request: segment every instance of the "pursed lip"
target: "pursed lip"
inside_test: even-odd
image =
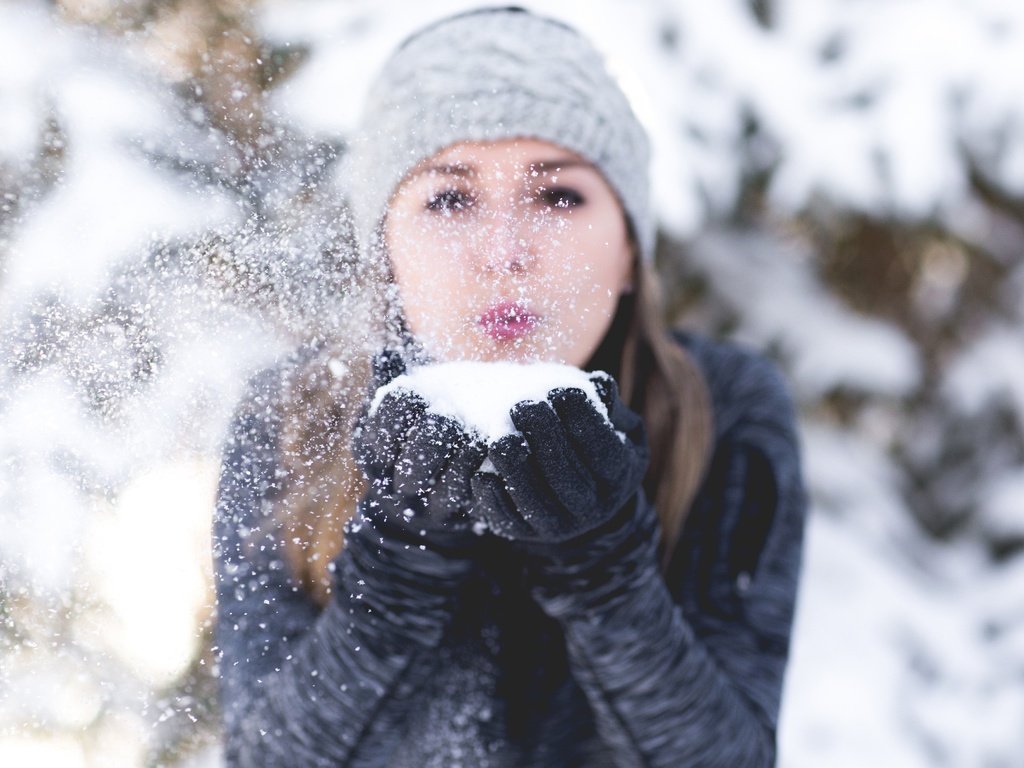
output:
[[[486,310],[479,318],[478,323],[489,336],[496,340],[512,340],[521,338],[532,332],[539,322],[540,317],[531,312],[525,305],[512,301],[501,301]]]

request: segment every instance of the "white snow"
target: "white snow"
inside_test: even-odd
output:
[[[928,541],[910,523],[893,488],[896,484],[892,466],[868,442],[834,431],[806,428],[802,431],[813,510],[808,524],[804,566],[780,732],[781,767],[802,768],[825,764],[842,768],[874,763],[925,768],[935,765],[935,753],[947,754],[950,766],[1006,764],[1005,758],[1020,751],[1017,723],[1024,709],[1024,697],[1020,696],[1021,653],[1024,649],[1024,611],[1020,607],[1024,561],[1021,557],[993,570],[984,551],[969,542],[943,546]],[[1007,503],[1020,502],[1020,486],[1005,485]]]
[[[152,166],[142,150],[193,141],[169,89],[127,54],[125,45],[58,22],[58,10],[24,0],[0,4],[0,518],[5,532],[0,541],[0,765],[144,765],[154,731],[144,706],[192,665],[203,640],[200,624],[210,612],[209,535],[213,485],[226,423],[248,372],[279,354],[283,344],[259,317],[227,311],[207,287],[154,269],[131,276],[144,263],[156,238],[189,238],[212,228],[237,226],[240,212],[229,195]],[[59,129],[59,141],[43,142],[43,130],[51,117]],[[153,350],[133,348],[135,335],[149,341]],[[45,151],[52,155],[49,166],[37,167]]]
[[[1003,538],[1014,538],[1024,540],[1024,467],[1008,472],[991,484],[980,505],[980,523],[991,532]]]
[[[8,248],[18,256],[8,266],[3,300],[9,312],[34,291],[48,289],[76,303],[85,303],[109,282],[112,267],[159,238],[183,237],[239,221],[238,212],[225,196],[211,191],[199,194],[185,185],[170,183],[167,175],[152,168],[139,151],[142,137],[155,134],[169,117],[167,100],[161,101],[146,79],[125,74],[78,41],[84,50],[80,56],[41,72],[33,97],[50,103],[64,132],[62,149],[67,161],[54,190],[27,211]]]
[[[14,735],[0,738],[0,760],[6,765],[18,765],[61,766],[65,768],[86,768],[87,764],[82,745],[71,735],[55,736],[40,740],[27,735]]]
[[[1007,428],[1018,441],[1024,426],[1024,274],[1019,264],[1021,230],[994,216],[965,183],[970,167],[1010,199],[1024,196],[1024,4],[1016,0],[777,0],[773,27],[757,25],[745,0],[572,1],[526,5],[564,18],[597,41],[653,138],[653,202],[663,231],[691,242],[681,266],[707,280],[705,305],[728,316],[732,336],[776,354],[802,409],[802,450],[813,506],[780,735],[780,766],[1016,766],[1024,752],[1024,555],[994,559],[981,540],[1013,540],[1024,531],[1024,482],[1018,455],[977,442],[978,468],[962,491],[974,514],[962,537],[938,544],[914,523],[905,468],[892,451],[928,378],[915,343],[898,325],[853,311],[815,272],[815,255],[779,235],[731,224],[746,173],[769,171],[766,206],[781,230],[822,201],[835,212],[949,227],[993,248],[1011,269],[1005,313],[958,329],[938,381],[939,409],[966,421],[1008,406]],[[240,217],[232,197],[150,167],[139,147],[170,146],[204,163],[225,148],[214,134],[187,132],[157,83],[113,48],[132,45],[64,24],[53,2],[0,1],[0,508],[3,599],[0,639],[0,765],[151,764],[150,745],[159,740],[143,705],[193,661],[209,605],[203,586],[207,506],[223,430],[247,373],[280,355],[288,344],[258,312],[225,309],[209,288],[157,274],[134,297],[157,350],[152,377],[131,383],[129,337],[108,318],[90,332],[117,268],[146,259],[152,239],[231,229]],[[310,48],[308,60],[267,94],[269,117],[321,138],[347,139],[375,69],[407,33],[438,17],[478,4],[472,0],[266,1],[255,12],[256,33],[273,44]],[[503,374],[493,365],[476,378],[418,369],[415,386],[437,408],[492,439],[513,430],[507,410],[520,399],[543,400],[552,385],[580,386],[598,403],[579,372]],[[40,314],[39,367],[11,361],[29,310],[55,295],[74,312]],[[312,238],[255,254],[273,265],[321,258]],[[854,419],[841,424],[823,401],[839,391],[870,401]],[[129,387],[108,411],[88,405],[92,378]],[[921,454],[940,456],[949,425],[940,419],[920,425]],[[59,158],[53,187],[41,186],[36,166],[45,151]],[[213,745],[182,759],[213,768],[224,759]],[[51,117],[60,129],[61,144],[44,144],[43,131]],[[307,303],[312,314],[325,314],[322,292]],[[749,119],[757,123],[757,141],[746,139]],[[334,360],[331,375],[345,376],[345,365]]]
[[[560,387],[581,389],[599,412],[607,418],[607,412],[589,375],[577,367],[553,363],[526,363],[457,361],[415,367],[377,390],[369,407],[372,414],[387,394],[399,389],[420,394],[428,404],[428,410],[454,419],[488,443],[517,431],[510,417],[512,406],[524,401],[544,402],[551,391]]]
[[[777,348],[786,361],[801,400],[811,400],[837,387],[895,397],[909,393],[920,379],[920,365],[914,345],[896,327],[852,311],[826,290],[813,270],[813,255],[796,242],[713,230],[696,239],[688,252],[689,264],[710,276],[711,287],[721,302],[735,311],[740,324],[734,336],[760,348]]]
[[[1004,398],[1013,409],[1020,425],[1024,428],[1024,335],[1021,328],[998,324],[987,328],[950,363],[943,384],[943,392],[953,406],[968,414],[974,414],[996,398]]]
[[[157,466],[132,479],[119,496],[116,507],[105,505],[90,516],[91,526],[85,541],[87,573],[83,579],[92,595],[110,605],[111,615],[100,634],[98,625],[89,640],[123,659],[135,673],[155,687],[168,685],[183,673],[195,655],[199,641],[193,623],[210,615],[212,608],[209,540],[210,512],[214,503],[218,467],[215,461],[175,462]]]

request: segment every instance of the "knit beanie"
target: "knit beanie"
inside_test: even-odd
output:
[[[512,7],[482,9],[456,15],[427,26],[406,40],[386,63],[371,88],[359,131],[353,143],[348,183],[356,234],[365,253],[380,247],[380,229],[390,198],[405,175],[417,164],[455,142],[527,138],[545,140],[576,152],[595,166],[616,193],[632,227],[641,259],[653,259],[654,224],[649,202],[649,149],[647,136],[618,85],[607,72],[602,57],[584,37],[561,22]]]

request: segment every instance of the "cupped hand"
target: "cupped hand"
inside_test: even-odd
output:
[[[525,401],[517,404],[509,413],[519,433],[505,436],[490,444],[487,453],[495,472],[480,471],[473,475],[474,510],[494,533],[526,545],[556,543],[574,540],[601,527],[638,494],[650,457],[642,418],[621,401],[615,381],[603,373],[590,375],[608,413],[601,412],[580,388],[557,388],[550,391],[544,402]]]
[[[480,466],[486,454],[486,446],[452,419],[429,411],[426,401],[414,391],[398,388],[389,392],[360,420],[353,437],[353,455],[371,483],[360,508],[364,515],[399,532],[435,543],[457,544],[459,539],[472,534],[468,513],[471,506],[471,477]],[[387,362],[392,378],[402,371],[392,358]],[[375,363],[375,371],[380,371],[379,358]]]

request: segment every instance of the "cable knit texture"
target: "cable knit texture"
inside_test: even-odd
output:
[[[641,493],[602,531],[589,535],[590,549],[579,556],[523,558],[498,537],[482,536],[471,573],[445,566],[443,554],[424,552],[438,578],[408,584],[387,559],[408,557],[409,544],[373,534],[355,538],[336,560],[336,588],[327,607],[319,609],[289,577],[279,530],[269,515],[273,495],[281,490],[275,453],[274,374],[258,377],[226,443],[214,531],[218,607],[217,641],[228,766],[681,766],[735,768],[774,765],[776,729],[801,559],[805,504],[792,405],[774,365],[738,347],[680,333],[677,337],[703,369],[712,397],[717,432],[713,456],[666,575],[659,571],[653,544],[658,528],[657,514]]]
[[[635,231],[642,258],[653,259],[655,225],[649,199],[649,143],[645,132],[596,49],[574,30],[560,22],[527,12],[504,9],[488,9],[461,14],[430,25],[413,36],[389,59],[371,87],[359,131],[353,143],[351,164],[346,179],[360,244],[371,249],[388,202],[403,176],[418,163],[455,142],[528,137],[546,140],[575,151],[596,166],[616,192]]]

